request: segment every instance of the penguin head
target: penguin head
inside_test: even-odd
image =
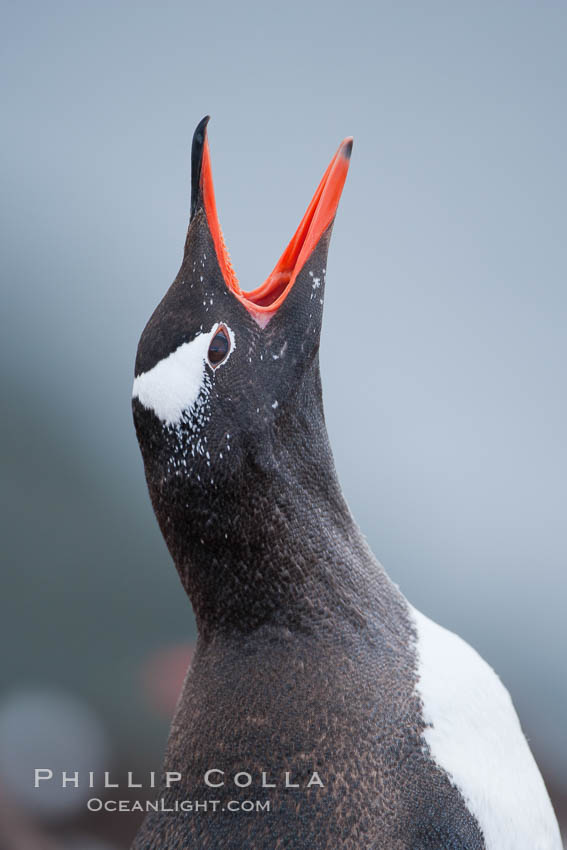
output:
[[[181,269],[143,331],[137,353],[133,391],[133,414],[150,490],[157,511],[156,496],[170,504],[183,499],[188,505],[188,488],[210,495],[236,477],[242,477],[272,442],[278,420],[293,411],[305,421],[311,404],[320,405],[317,357],[321,325],[327,253],[331,229],[348,168],[353,139],[344,140],[329,165],[294,236],[267,280],[253,291],[243,293],[231,265],[217,217],[205,117],[198,126],[193,137],[191,216]],[[314,383],[306,377],[317,373]]]

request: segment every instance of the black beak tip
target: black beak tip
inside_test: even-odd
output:
[[[206,129],[211,116],[205,115],[201,120],[197,126],[194,133],[193,138],[193,145],[203,146],[206,134]]]
[[[193,136],[191,152],[191,166],[192,180],[191,203],[191,219],[196,211],[200,202],[200,181],[202,160],[206,137],[206,128],[211,116],[207,115],[198,123]]]
[[[350,160],[351,154],[352,154],[353,142],[355,140],[351,137],[347,139],[343,143],[341,147],[341,154],[345,160]]]

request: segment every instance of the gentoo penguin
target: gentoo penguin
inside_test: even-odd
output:
[[[509,696],[494,672],[467,643],[416,611],[384,573],[350,514],[338,482],[324,421],[318,354],[329,238],[351,155],[352,139],[343,141],[329,165],[296,232],[268,279],[254,291],[243,292],[232,267],[217,218],[205,118],[196,128],[192,150],[191,218],[180,272],[148,322],[138,345],[133,392],[133,413],[151,499],[162,532],[194,610],[199,633],[196,652],[177,707],[168,742],[158,811],[150,811],[134,843],[135,850],[251,850],[339,848],[386,850],[561,850],[561,839],[545,786],[523,735]]]

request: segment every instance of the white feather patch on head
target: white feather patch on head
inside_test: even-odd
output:
[[[461,794],[469,810],[475,817],[483,833],[487,850],[563,850],[556,819],[543,781],[522,731],[508,692],[492,669],[473,648],[455,634],[441,627],[410,606],[410,610],[417,632],[418,680],[416,688],[423,705],[423,718],[427,726],[423,736],[433,759],[448,775]]]
[[[132,395],[139,400],[144,407],[152,410],[165,425],[178,425],[184,412],[190,412],[206,384],[207,366],[207,353],[211,342],[221,324],[217,322],[208,333],[200,333],[191,341],[183,344],[148,371],[137,376],[134,380]],[[235,335],[226,324],[222,323],[230,338],[230,348],[226,358],[217,368],[226,363],[235,347]]]

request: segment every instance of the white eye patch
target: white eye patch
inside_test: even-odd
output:
[[[134,381],[132,395],[146,408],[152,410],[165,425],[175,425],[179,423],[184,412],[190,413],[202,391],[207,388],[207,354],[210,344],[221,324],[217,322],[208,333],[199,333],[192,341],[183,344],[148,371],[137,376]],[[230,349],[225,359],[218,368],[226,363],[235,347],[234,333],[223,323],[222,327],[226,329],[230,339]]]

